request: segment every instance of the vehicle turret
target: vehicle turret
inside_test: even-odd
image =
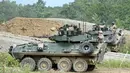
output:
[[[88,34],[83,33],[81,30],[80,26],[80,24],[78,28],[76,25],[64,25],[63,27],[59,28],[58,33],[58,34],[50,37],[49,39],[53,40],[57,42],[81,42],[91,39],[90,35]]]

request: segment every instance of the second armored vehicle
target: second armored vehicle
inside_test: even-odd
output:
[[[88,34],[84,33],[80,30],[80,27],[74,26],[66,25],[62,27],[58,30],[58,35],[51,36],[49,39],[51,41],[45,41],[38,43],[31,43],[18,45],[13,47],[12,45],[10,48],[9,53],[10,53],[12,57],[19,60],[22,66],[25,66],[25,64],[28,64],[31,70],[35,70],[36,68],[41,71],[47,70],[47,71],[51,69],[56,65],[59,70],[65,71],[69,71],[72,69],[75,71],[79,72],[90,71],[94,70],[96,64],[102,61],[105,53],[106,51],[106,43],[102,42],[104,41],[99,41],[99,39],[95,38]],[[94,36],[98,37],[98,35],[96,35]]]
[[[108,48],[113,52],[116,52],[120,50],[119,48],[120,46],[125,44],[125,37],[123,33],[123,30],[118,28],[119,29],[112,30],[111,28],[104,25],[94,25],[93,28],[93,30],[91,30],[87,33],[91,34],[95,35],[93,34],[98,34],[98,31],[102,31],[104,36],[104,40],[107,44]]]

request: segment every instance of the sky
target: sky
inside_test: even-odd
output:
[[[62,5],[67,3],[68,4],[70,2],[74,2],[74,0],[43,0],[46,2],[46,6],[52,6],[50,7],[58,6],[62,6]],[[36,3],[38,0],[9,0],[12,1],[16,1],[17,4],[23,4],[23,5]]]

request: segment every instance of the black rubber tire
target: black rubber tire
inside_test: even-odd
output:
[[[95,69],[95,65],[88,65],[88,67],[87,71],[93,71]]]
[[[50,59],[46,58],[42,58],[38,61],[37,66],[39,71],[50,71],[48,70],[52,69],[52,61]],[[44,64],[45,68],[43,66]]]
[[[115,42],[116,37],[112,35],[108,35],[110,36],[106,37],[106,41],[107,43],[111,43]]]
[[[88,63],[83,59],[78,59],[74,61],[73,66],[74,71],[79,72],[85,72],[86,71],[88,67]]]
[[[25,57],[21,62],[22,63],[20,63],[22,67],[25,67],[27,63],[29,65],[30,69],[30,71],[34,71],[36,67],[36,64],[33,58],[29,57]]]
[[[90,54],[94,51],[94,47],[93,44],[92,44],[88,42],[85,42],[81,44],[80,47],[79,51],[84,54]]]
[[[72,63],[70,59],[68,58],[61,58],[58,63],[57,65],[59,70],[66,72],[71,70],[72,67]],[[65,67],[63,65],[64,63]]]

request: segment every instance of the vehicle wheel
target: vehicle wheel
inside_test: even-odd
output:
[[[29,67],[32,72],[35,68],[36,66],[36,64],[33,58],[27,57],[23,59],[20,64],[21,64],[22,67],[30,66]]]
[[[46,58],[42,58],[38,61],[37,68],[38,66],[38,70],[42,71],[46,70],[44,71],[50,71],[48,70],[52,69],[52,63],[50,59]]]
[[[93,71],[95,69],[95,65],[88,65],[88,67],[87,71]]]
[[[73,69],[78,72],[83,72],[87,70],[88,66],[87,62],[85,60],[81,59],[76,59],[78,60],[74,61],[73,65]]]
[[[58,69],[62,71],[66,71],[64,72],[70,71],[72,67],[72,63],[70,59],[66,58],[61,58],[59,62],[58,63]]]
[[[84,54],[89,54],[93,52],[94,48],[94,47],[91,43],[87,42],[84,42],[84,43],[80,45],[80,52]]]
[[[109,43],[114,45],[118,44],[116,43],[117,41],[117,37],[113,34],[114,35],[109,35],[106,39],[106,43]]]

